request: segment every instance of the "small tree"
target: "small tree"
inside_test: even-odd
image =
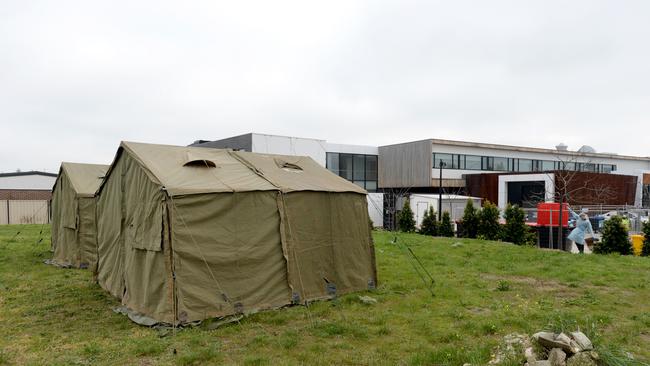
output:
[[[478,237],[488,240],[497,240],[500,238],[501,230],[499,222],[499,210],[495,205],[488,201],[487,200],[483,207],[479,212]]]
[[[405,232],[415,232],[415,224],[414,215],[412,210],[410,206],[410,200],[406,197],[403,208],[400,213],[398,219],[398,226],[400,231]]]
[[[594,252],[600,254],[619,253],[623,255],[627,255],[632,254],[632,246],[629,239],[628,234],[622,219],[620,216],[614,216],[605,222],[602,235],[602,241],[596,244],[594,248]]]
[[[462,221],[460,236],[467,238],[476,238],[478,229],[478,224],[479,222],[477,210],[474,206],[473,201],[468,199],[465,207],[463,216]]]
[[[527,239],[527,226],[525,223],[525,214],[523,210],[516,205],[508,204],[504,214],[506,222],[503,228],[503,240],[509,242],[520,245],[526,243]]]
[[[420,233],[424,235],[434,236],[438,235],[438,224],[436,214],[433,208],[433,206],[429,206],[424,215],[420,227]]]
[[[445,211],[442,215],[442,219],[440,223],[438,233],[440,236],[447,237],[453,237],[454,233],[449,212]]]
[[[644,239],[642,248],[641,255],[646,257],[650,256],[650,222],[647,222],[643,224],[643,229]]]

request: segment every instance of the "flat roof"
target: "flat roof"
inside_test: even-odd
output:
[[[563,151],[555,149],[542,148],[518,146],[510,145],[474,142],[461,141],[438,139],[425,139],[423,140],[417,140],[409,142],[380,146],[380,147],[401,145],[425,141],[429,141],[433,144],[457,146],[481,148],[506,150],[537,153],[552,154],[570,156],[581,156],[616,159],[646,161],[650,161],[650,157],[644,157],[623,155],[608,153],[589,153],[574,151]]]
[[[53,177],[57,177],[57,173],[53,173],[38,171],[27,171],[23,172],[16,172],[4,173],[0,173],[0,178],[3,177],[26,176],[33,175],[37,175]]]

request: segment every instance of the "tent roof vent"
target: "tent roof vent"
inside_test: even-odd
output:
[[[275,161],[278,167],[286,171],[295,173],[299,173],[303,171],[303,170],[299,165],[292,163],[287,162],[281,159],[276,158]]]
[[[216,168],[216,164],[213,161],[205,159],[200,159],[196,160],[191,160],[182,165],[188,167],[195,167],[212,168]]]

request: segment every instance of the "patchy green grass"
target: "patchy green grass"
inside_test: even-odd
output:
[[[197,327],[161,337],[156,330],[139,326],[111,310],[119,303],[98,287],[88,271],[60,269],[41,263],[50,256],[49,226],[0,226],[0,364],[107,365],[201,365],[206,364],[291,365],[367,364],[378,365],[461,365],[466,362],[478,365],[487,363],[494,348],[505,335],[514,332],[530,334],[541,329],[568,330],[579,328],[591,336],[607,356],[630,352],[639,360],[650,361],[650,258],[575,255],[475,240],[430,238],[412,234],[399,234],[399,242],[408,244],[436,279],[433,298],[411,266],[411,262],[396,245],[390,243],[395,234],[375,232],[379,285],[376,291],[363,293],[379,300],[375,305],[363,304],[354,293],[335,300],[255,314],[236,323],[213,330]]]

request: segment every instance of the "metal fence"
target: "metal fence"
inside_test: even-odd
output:
[[[0,200],[0,225],[15,224],[44,224],[50,222],[50,210],[49,201],[45,200]]]

